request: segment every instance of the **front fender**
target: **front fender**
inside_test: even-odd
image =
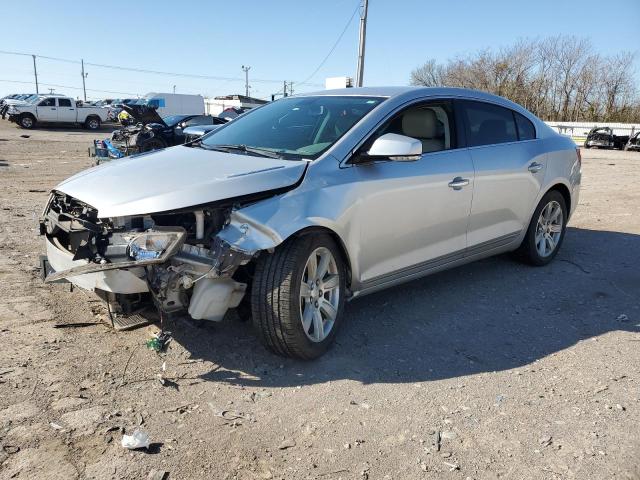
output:
[[[306,216],[300,211],[295,211],[298,206],[295,202],[290,202],[285,198],[279,197],[275,199],[270,199],[253,206],[232,212],[229,224],[218,233],[217,237],[225,241],[236,250],[248,255],[252,255],[262,250],[271,251],[290,237],[296,233],[311,227],[321,227],[331,230],[341,238],[341,229],[338,224],[324,217],[312,217]],[[265,215],[273,207],[279,209],[272,215]],[[278,214],[282,211],[287,212],[287,219]]]

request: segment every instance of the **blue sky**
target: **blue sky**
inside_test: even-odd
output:
[[[244,93],[242,65],[250,65],[251,95],[264,98],[282,89],[282,80],[301,82],[315,70],[331,48],[357,7],[358,0],[261,0],[168,2],[164,0],[127,2],[119,0],[86,2],[21,0],[2,2],[3,25],[0,49],[95,63],[230,78],[226,80],[197,79],[121,71],[92,66],[86,67],[88,97],[124,96],[97,90],[144,94],[149,91],[170,91],[175,84],[177,92],[210,95]],[[589,38],[599,53],[610,54],[623,50],[637,51],[636,72],[640,67],[640,0],[519,1],[515,0],[450,1],[420,0],[370,0],[365,76],[365,85],[403,85],[408,83],[411,70],[431,57],[441,60],[486,48],[507,45],[522,37],[532,38],[563,34]],[[307,85],[293,85],[296,92],[323,88],[325,76],[355,76],[358,34],[358,17],[356,13],[334,52]],[[34,91],[34,84],[9,83],[5,81],[29,82],[33,81],[32,58],[0,54],[0,95],[20,91]],[[65,85],[76,89],[56,87],[56,92],[82,96],[79,64],[38,59],[39,81],[43,84]]]

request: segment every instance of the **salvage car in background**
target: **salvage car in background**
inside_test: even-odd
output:
[[[330,346],[342,321],[344,301],[491,255],[514,250],[531,265],[546,265],[555,257],[564,239],[567,223],[578,202],[581,173],[580,153],[571,139],[560,135],[522,107],[503,98],[471,90],[443,88],[391,87],[387,88],[354,88],[293,96],[278,100],[224,125],[199,141],[146,155],[127,158],[78,174],[56,186],[50,196],[41,221],[50,272],[47,282],[66,279],[107,299],[113,306],[126,305],[141,295],[150,294],[162,314],[186,311],[192,318],[219,321],[230,308],[249,304],[254,324],[265,345],[278,354],[307,359],[318,357]]]
[[[196,140],[209,133],[210,132],[215,130],[227,121],[223,121],[220,123],[203,125],[189,126],[183,130],[184,138],[184,143],[188,143]]]
[[[640,132],[636,132],[635,134],[631,135],[628,141],[624,147],[625,152],[626,151],[640,151]]]
[[[161,118],[155,108],[142,105],[136,104],[132,105],[124,105],[123,109],[129,113],[135,124],[116,130],[112,133],[111,144],[124,155],[128,155],[156,150],[184,143],[185,136],[183,130],[187,127],[197,125],[218,125],[226,122],[221,119],[208,115],[173,115]]]
[[[135,98],[129,98],[127,99],[115,99],[111,102],[107,108],[107,114],[109,121],[116,122],[118,121],[118,115],[122,110],[122,105],[129,105],[134,103],[139,99]]]
[[[82,125],[86,128],[92,130],[96,130],[100,128],[102,122],[107,121],[107,112],[105,108],[99,107],[91,107],[79,106],[73,98],[61,96],[48,96],[38,97],[37,101],[29,104],[15,105],[10,106],[7,112],[9,116],[9,120],[16,123],[21,127],[27,129],[33,128],[38,124],[49,124],[56,123]]]
[[[584,147],[588,149],[593,147],[597,148],[612,149],[623,149],[629,139],[629,136],[619,136],[613,134],[613,130],[609,127],[595,127],[590,130],[584,143]]]

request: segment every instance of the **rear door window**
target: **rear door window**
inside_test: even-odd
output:
[[[484,102],[468,101],[463,101],[462,110],[465,117],[465,125],[468,147],[514,142],[518,140],[516,125],[512,111],[506,108]]]
[[[63,98],[59,98],[58,101],[58,106],[61,107],[71,107],[71,100],[69,99]]]

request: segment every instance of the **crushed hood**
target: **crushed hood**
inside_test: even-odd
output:
[[[151,123],[156,123],[161,125],[167,127],[166,123],[162,119],[154,108],[146,105],[129,105],[123,104],[122,109],[128,113],[133,117],[135,121],[141,123],[145,125]]]
[[[291,186],[300,180],[304,173],[307,162],[285,160],[213,151],[182,146],[178,146],[158,151],[119,159],[81,172],[59,184],[55,189],[92,206],[98,210],[98,216],[102,218],[138,215],[174,210]]]

